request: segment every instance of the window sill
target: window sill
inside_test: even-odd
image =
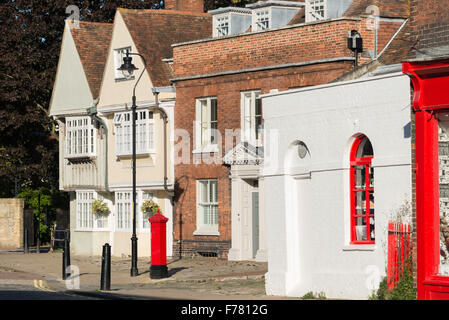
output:
[[[219,152],[218,147],[218,145],[210,145],[203,148],[197,148],[192,151],[192,154],[211,153],[217,153]]]
[[[90,154],[92,155],[79,155],[69,156],[65,156],[65,159],[71,161],[91,160],[96,158],[96,155]]]
[[[115,79],[116,84],[118,82],[130,81],[135,80],[135,76],[132,76],[132,77],[128,79],[124,77],[116,78]]]
[[[218,236],[220,235],[219,231],[215,228],[207,228],[201,227],[203,228],[199,228],[193,232],[193,235],[196,236]]]
[[[347,245],[342,248],[343,251],[375,251],[376,249],[376,245],[370,244],[365,245],[363,244],[350,244],[352,245]]]
[[[152,156],[156,154],[156,152],[154,151],[148,151],[146,152],[136,152],[136,156]],[[115,154],[115,156],[119,158],[123,158],[132,157],[132,153],[126,153],[124,154]]]

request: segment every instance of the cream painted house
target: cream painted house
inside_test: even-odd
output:
[[[167,255],[172,256],[173,238],[173,213],[172,202],[174,186],[174,151],[173,146],[175,91],[169,80],[172,75],[172,44],[204,37],[211,31],[204,26],[210,21],[203,13],[185,12],[166,10],[140,10],[118,9],[113,24],[91,23],[66,23],[64,33],[59,64],[49,112],[58,121],[60,148],[60,189],[71,193],[70,214],[71,248],[74,254],[85,255],[100,255],[104,244],[110,243],[113,256],[127,256],[131,255],[132,217],[132,116],[131,110],[133,89],[136,85],[137,118],[136,123],[136,140],[137,152],[136,171],[137,203],[136,214],[138,246],[138,256],[151,256],[150,224],[147,215],[142,213],[141,206],[144,200],[152,199],[159,205],[161,212],[169,219],[167,225]],[[132,78],[127,79],[117,70],[123,62],[123,56],[127,50],[132,54],[133,62],[138,69]],[[103,216],[92,214],[92,204],[95,199],[103,200],[111,211]]]

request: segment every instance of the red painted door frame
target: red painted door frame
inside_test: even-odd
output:
[[[404,62],[403,67],[403,72],[411,77],[414,89],[413,107],[415,111],[415,146],[416,168],[416,239],[417,243],[416,258],[417,298],[421,300],[449,300],[449,277],[438,276],[438,271],[440,254],[439,233],[439,181],[438,144],[438,122],[435,116],[436,112],[449,111],[449,60],[426,62]]]

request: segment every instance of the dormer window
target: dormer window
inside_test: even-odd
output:
[[[244,8],[236,7],[228,7],[224,8],[220,8],[208,11],[213,17],[212,37],[221,37],[244,33],[250,28],[252,21],[252,10]]]
[[[326,1],[324,0],[310,0],[306,2],[306,22],[310,22],[322,20],[327,19],[325,7],[326,5]]]
[[[230,28],[229,17],[228,15],[224,15],[216,18],[215,35],[216,36],[218,37],[225,36],[229,35]]]
[[[270,17],[271,15],[270,8],[265,8],[261,10],[254,10],[253,19],[253,31],[259,31],[266,30],[270,28]]]

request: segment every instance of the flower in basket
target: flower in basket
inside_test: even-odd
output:
[[[160,208],[157,203],[152,200],[145,200],[142,204],[141,209],[142,213],[143,213],[148,216],[146,217],[148,218],[152,217],[155,214],[159,212],[160,214]]]
[[[92,204],[92,214],[101,215],[108,215],[110,214],[110,210],[106,203],[105,203],[101,200],[95,200]]]

